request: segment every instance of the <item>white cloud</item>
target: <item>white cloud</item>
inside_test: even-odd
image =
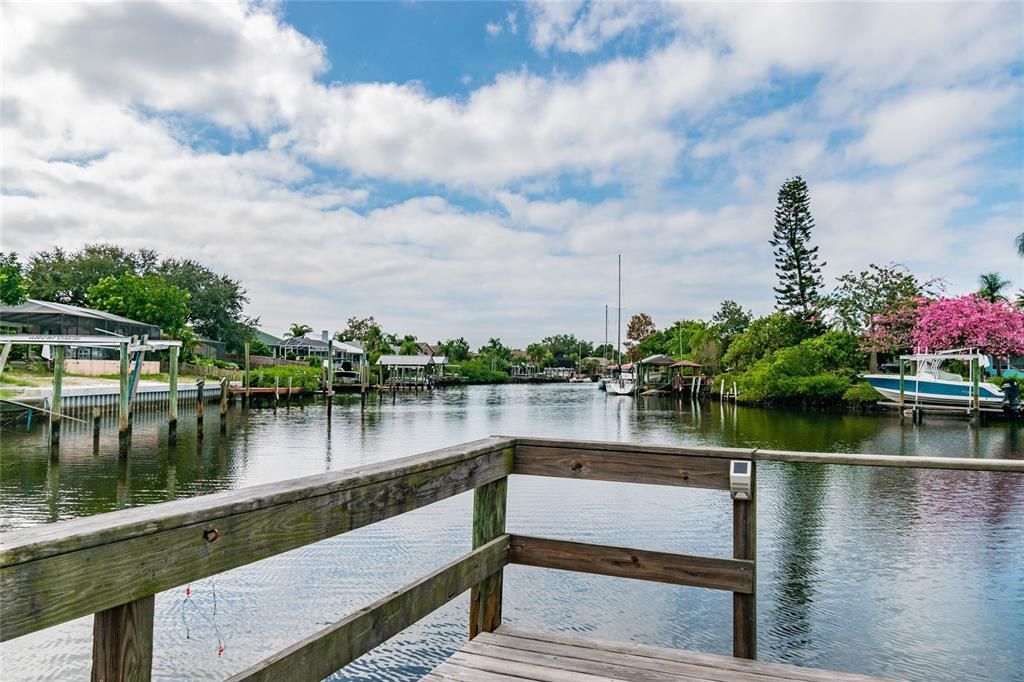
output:
[[[1015,87],[989,88],[963,88],[952,90],[929,90],[913,93],[894,101],[883,103],[868,117],[867,130],[862,140],[852,148],[852,153],[881,165],[899,165],[914,161],[923,156],[939,153],[951,146],[987,133],[997,115],[1012,104],[1020,104],[1019,89]]]
[[[973,287],[979,236],[1007,242],[1019,225],[1020,194],[996,215],[966,225],[960,213],[984,200],[983,183],[1024,186],[1020,170],[980,168],[979,158],[998,137],[1019,140],[1020,78],[1008,70],[1021,57],[1019,11],[1008,5],[834,5],[770,6],[555,3],[531,8],[522,18],[536,49],[590,55],[580,72],[518,70],[483,78],[465,97],[434,94],[416,83],[321,83],[328,56],[321,45],[297,32],[264,5],[19,5],[6,7],[0,37],[3,44],[3,248],[24,252],[103,240],[196,258],[244,280],[269,331],[299,320],[333,330],[352,314],[376,314],[388,327],[428,338],[465,334],[476,344],[497,333],[518,344],[571,327],[596,339],[603,331],[602,305],[614,298],[614,254],[624,252],[626,308],[651,311],[657,321],[708,314],[727,296],[765,312],[772,304],[769,238],[776,187],[785,177],[802,172],[811,183],[818,239],[832,275],[876,261],[902,260],[926,273],[948,275],[956,287]],[[628,56],[594,59],[599,47],[653,30],[659,45]],[[989,251],[985,266],[1020,271],[1008,248]],[[594,198],[588,190],[604,183],[614,187],[612,198]],[[507,15],[496,27],[515,34],[520,19]],[[394,182],[414,196],[388,201]],[[458,205],[463,192],[473,195],[472,210]]]
[[[501,23],[493,22],[489,22],[485,25],[485,29],[488,35],[495,37],[502,33],[503,29],[503,25]]]

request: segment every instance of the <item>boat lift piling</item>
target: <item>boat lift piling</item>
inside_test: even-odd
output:
[[[51,449],[51,460],[57,461],[61,429],[62,389],[62,382],[64,366],[65,348],[59,345],[54,347],[53,361],[54,365],[53,383],[53,393],[51,403],[50,425],[51,435],[50,445]]]
[[[220,423],[220,433],[224,435],[227,431],[227,421],[228,399],[229,395],[228,386],[228,377],[222,377],[220,381],[220,397],[219,401]]]
[[[177,384],[178,376],[178,349],[172,346],[169,350],[169,384],[168,407],[168,444],[172,446],[176,444],[177,438],[178,396]]]
[[[205,377],[199,377],[196,381],[196,411],[197,433],[198,440],[204,437],[203,429],[205,406]]]
[[[128,342],[120,342],[119,347],[119,378],[120,382],[119,391],[119,455],[124,457],[128,454],[130,434],[129,411],[129,386],[128,373],[129,367]]]

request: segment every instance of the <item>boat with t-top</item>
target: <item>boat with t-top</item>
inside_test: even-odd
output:
[[[979,406],[999,408],[1004,405],[1004,391],[994,384],[984,381],[984,369],[990,365],[989,357],[972,349],[954,349],[935,353],[924,353],[899,356],[901,363],[910,362],[910,372],[903,375],[887,373],[867,374],[862,376],[880,395],[894,402],[900,402],[901,384],[904,404],[971,406],[975,393],[976,381]],[[962,374],[941,370],[943,363],[958,362],[966,366],[968,373],[966,379]]]

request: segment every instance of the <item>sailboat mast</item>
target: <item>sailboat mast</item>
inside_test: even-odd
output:
[[[605,310],[605,333],[603,354],[603,358],[607,361],[608,349],[608,306],[606,303]]]
[[[617,335],[617,363],[621,370],[621,314],[622,310],[621,303],[621,253],[618,256],[618,312]]]

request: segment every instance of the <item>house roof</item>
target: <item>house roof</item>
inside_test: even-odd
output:
[[[663,354],[656,354],[645,358],[640,361],[640,364],[658,366],[671,366],[675,364],[675,360]]]
[[[316,338],[302,337],[289,337],[280,342],[280,348],[314,348],[326,352],[329,345],[328,343]],[[352,341],[339,342],[334,340],[333,347],[335,353],[340,352],[361,355],[364,351],[358,342]]]
[[[49,301],[44,301],[33,299],[28,299],[23,303],[17,306],[0,306],[0,316],[4,316],[20,314],[48,314],[84,317],[124,324],[128,324],[158,328],[158,325],[142,322],[103,311]]]
[[[381,355],[376,364],[386,366],[424,367],[436,364],[433,356],[419,354],[421,355]]]
[[[350,354],[359,355],[364,354],[364,350],[360,343],[356,341],[334,341],[334,348]]]
[[[269,347],[275,347],[281,345],[282,339],[258,329],[254,329],[254,334],[257,340]]]
[[[317,338],[303,337],[287,337],[281,341],[280,346],[284,348],[292,347],[295,348],[311,348],[326,349],[329,345]]]
[[[417,342],[417,345],[422,353],[427,355],[436,356],[439,350],[438,346],[434,346],[427,342]]]

